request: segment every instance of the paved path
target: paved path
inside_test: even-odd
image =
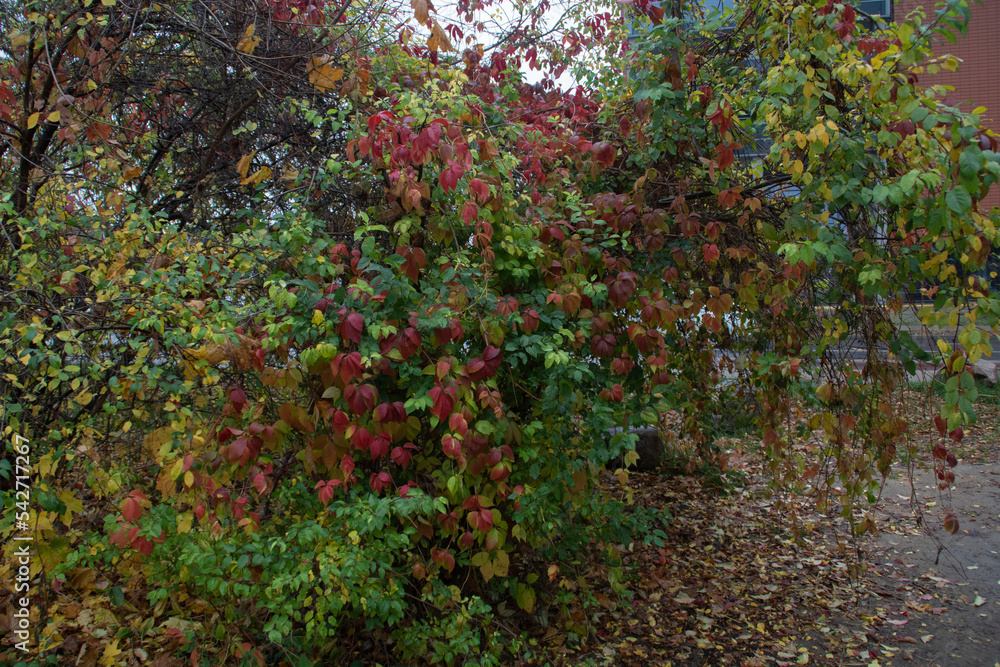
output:
[[[888,529],[879,535],[880,552],[872,566],[882,573],[886,587],[882,604],[881,647],[891,647],[890,665],[931,665],[943,667],[992,667],[1000,661],[1000,491],[1000,465],[996,461],[983,465],[958,465],[954,488],[942,495],[931,470],[917,470],[912,490],[908,480],[900,476],[890,477],[883,491],[883,527]],[[942,529],[942,510],[945,505],[958,516],[960,528],[955,536]],[[914,507],[922,514],[922,527],[915,524]]]

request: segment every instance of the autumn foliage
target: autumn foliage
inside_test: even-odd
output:
[[[472,652],[494,665],[518,649],[490,619],[500,604],[529,619],[546,605],[564,630],[589,632],[565,590],[586,584],[581,557],[596,553],[600,572],[623,591],[617,546],[644,537],[658,509],[629,507],[628,473],[608,462],[634,463],[634,436],[611,429],[657,424],[675,412],[704,465],[722,467],[713,417],[737,399],[754,411],[776,484],[813,489],[822,507],[843,512],[856,534],[869,528],[863,503],[906,446],[908,425],[888,398],[918,361],[932,360],[897,324],[905,294],[925,293],[924,323],[952,326],[957,335],[937,345],[949,378],[934,457],[945,480],[976,396],[968,366],[988,351],[1000,308],[983,275],[998,220],[979,203],[1000,172],[996,139],[979,127],[979,116],[943,106],[940,92],[916,87],[921,72],[955,63],[931,56],[930,37],[963,29],[959,10],[866,33],[849,4],[801,0],[753,2],[722,18],[671,16],[655,5],[585,5],[549,40],[537,6],[509,31],[489,38],[482,3],[461,2],[449,13],[417,0],[404,15],[324,2],[66,3],[34,1],[8,23],[0,80],[2,259],[3,425],[35,442],[38,474],[32,528],[41,547],[36,595],[55,607],[54,593],[91,571],[161,636],[118,635],[113,649],[149,641],[196,664],[301,664],[358,657],[365,636],[399,661],[452,663]],[[572,91],[524,81],[522,66],[558,76],[576,58],[585,71]],[[66,633],[57,608],[43,619],[40,648],[56,651]],[[863,339],[869,355],[860,370],[844,352],[847,339]],[[828,464],[806,468],[793,449],[806,441]],[[808,432],[793,430],[789,414],[811,409]],[[599,475],[607,466],[621,492],[609,494]]]

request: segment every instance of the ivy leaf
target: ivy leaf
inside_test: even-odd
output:
[[[353,341],[355,344],[359,344],[361,339],[361,334],[364,329],[364,319],[362,315],[358,313],[349,313],[342,322],[340,329],[341,336],[347,340]]]

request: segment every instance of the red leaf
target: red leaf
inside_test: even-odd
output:
[[[526,334],[529,334],[538,329],[540,315],[535,309],[527,309],[522,315],[522,321],[520,325],[521,330]]]
[[[478,206],[472,202],[466,202],[462,207],[461,212],[461,216],[465,224],[468,225],[478,216],[479,210]]]
[[[234,387],[229,394],[229,400],[241,411],[247,401],[247,397],[244,391],[238,387]]]
[[[431,411],[441,422],[445,421],[452,412],[456,398],[455,391],[450,388],[444,389],[439,386],[435,386],[429,391],[429,395],[433,402]]]
[[[434,547],[431,551],[432,560],[446,569],[450,572],[455,568],[455,560],[453,555],[447,550]]]
[[[343,483],[338,478],[324,482],[319,482],[315,488],[319,491],[318,495],[320,500],[325,505],[333,498],[336,487]]]
[[[396,348],[403,359],[407,359],[411,356],[420,348],[422,341],[420,333],[414,327],[409,327],[402,332],[397,341]]]
[[[140,536],[136,536],[132,542],[132,546],[144,556],[148,556],[152,553],[153,543],[144,537]]]
[[[340,434],[344,433],[350,424],[350,418],[347,414],[340,410],[336,410],[331,419],[331,425],[335,432]]]
[[[377,473],[373,473],[370,478],[370,486],[375,493],[381,493],[381,491],[392,483],[391,475],[385,471]]]
[[[474,534],[470,531],[466,531],[458,540],[460,548],[464,550],[470,548],[474,543]]]
[[[363,427],[357,429],[351,438],[351,442],[354,448],[360,450],[369,450],[372,442],[372,433]]]
[[[461,441],[457,438],[450,434],[445,434],[442,438],[442,452],[448,457],[452,459],[457,459],[461,454]]]
[[[501,482],[509,476],[510,472],[510,466],[506,463],[499,463],[491,467],[490,472],[490,479],[496,482]]]
[[[126,521],[135,522],[142,516],[142,508],[139,502],[135,498],[129,497],[124,502],[122,508],[122,516]]]
[[[264,495],[267,490],[267,479],[265,475],[261,474],[257,474],[253,479],[253,486],[257,491],[259,495]]]
[[[630,372],[634,366],[634,362],[632,360],[625,357],[621,357],[615,359],[612,363],[612,369],[616,374],[624,376]]]
[[[344,455],[341,459],[340,466],[343,473],[345,477],[349,477],[355,469],[355,464],[352,456],[348,455]]]
[[[426,265],[426,255],[422,248],[409,246],[401,246],[396,248],[396,254],[404,258],[404,262],[402,266],[403,271],[411,281],[417,282],[420,270]]]
[[[389,454],[389,440],[381,435],[379,435],[372,438],[369,449],[372,459],[376,459]]]
[[[360,385],[349,385],[345,387],[343,395],[352,413],[359,415],[364,414],[370,411],[374,408],[377,397],[377,390],[371,385],[364,384]]]
[[[350,340],[357,344],[360,343],[361,332],[364,330],[364,320],[362,315],[358,313],[349,313],[340,324],[340,333],[343,338]]]
[[[227,427],[218,432],[217,439],[220,444],[224,444],[229,438],[237,436],[242,434],[245,432],[243,430]]]
[[[228,448],[228,457],[231,462],[235,462],[241,460],[247,452],[248,444],[248,439],[245,437],[240,437],[233,441],[233,442]]]
[[[355,351],[347,354],[339,353],[331,362],[331,372],[345,385],[349,383],[354,379],[361,376],[364,368],[362,362],[362,358],[359,352]]]
[[[487,369],[485,361],[478,357],[477,357],[470,360],[466,365],[466,371],[473,381],[477,382],[487,377]]]
[[[406,443],[405,445],[396,447],[392,450],[391,457],[393,462],[402,467],[406,468],[412,459],[412,451],[416,451],[417,447],[412,443]]]
[[[463,437],[468,430],[468,424],[464,416],[460,413],[456,412],[450,416],[448,422],[450,430],[454,431]]]
[[[591,340],[591,351],[597,358],[607,358],[614,354],[616,343],[616,337],[612,334],[608,334],[593,336]]]
[[[469,188],[475,198],[482,203],[486,202],[490,195],[489,185],[477,178],[470,179]]]
[[[369,134],[374,133],[375,129],[384,121],[390,120],[395,117],[392,112],[387,110],[383,110],[373,115],[368,118],[368,126]]]
[[[499,349],[491,345],[487,345],[484,349],[482,357],[489,370],[489,376],[492,377],[496,372],[502,361],[502,354]]]
[[[455,190],[458,182],[464,172],[462,165],[450,159],[447,168],[441,171],[439,178],[439,182],[442,188],[446,193]]]
[[[611,166],[615,160],[616,152],[615,147],[606,142],[599,142],[593,145],[593,152],[595,161],[604,168]]]

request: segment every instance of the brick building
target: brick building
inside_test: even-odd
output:
[[[961,60],[958,72],[944,71],[935,74],[924,74],[920,76],[920,85],[942,84],[955,87],[944,101],[967,112],[981,106],[986,108],[984,125],[995,133],[1000,134],[1000,0],[985,0],[980,4],[974,0],[968,0],[972,16],[966,36],[960,36],[955,44],[944,41],[935,46],[935,51],[941,55],[952,54]],[[935,0],[863,0],[857,4],[863,10],[868,6],[878,5],[876,13],[889,12],[888,16],[899,21],[920,6],[926,14],[925,23],[933,19]],[[988,208],[1000,205],[1000,187],[995,186],[985,202]]]
[[[920,77],[920,84],[943,84],[952,86],[956,89],[949,95],[948,102],[959,104],[960,108],[967,111],[982,105],[987,109],[985,117],[990,119],[989,128],[1000,134],[1000,77],[1000,3],[996,0],[986,0],[981,4],[969,0],[972,18],[968,26],[968,32],[954,44],[943,42],[936,47],[937,53],[954,55],[962,61],[957,72],[944,71],[934,75],[926,74]],[[895,20],[901,20],[919,6],[929,15],[925,21],[933,18],[934,0],[875,0],[875,4],[895,4],[892,9]],[[871,3],[860,2],[861,7]]]

